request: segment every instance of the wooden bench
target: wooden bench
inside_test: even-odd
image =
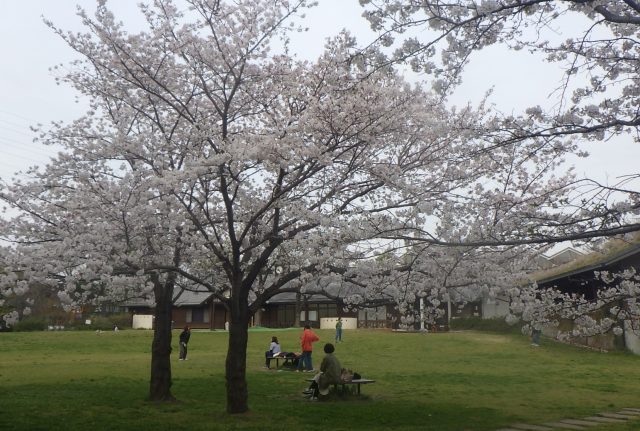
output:
[[[277,356],[269,358],[271,362],[275,361],[276,365],[276,369],[281,369],[279,368],[283,367],[288,364],[292,366],[292,368],[294,363],[297,358],[297,357],[296,357]],[[282,365],[281,366],[280,361],[282,361]]]
[[[375,380],[367,379],[354,379],[350,381],[344,381],[340,383],[334,383],[333,385],[335,392],[340,384],[343,394],[346,390],[347,385],[356,385],[356,391],[357,395],[361,395],[361,385],[372,384],[370,383],[375,383]],[[307,379],[308,382],[312,382],[314,379]]]

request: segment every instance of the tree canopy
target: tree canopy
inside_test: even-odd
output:
[[[513,50],[527,50],[542,54],[547,61],[558,65],[564,72],[559,88],[541,89],[557,98],[549,107],[531,106],[526,111],[505,118],[504,128],[511,131],[511,139],[540,139],[578,142],[585,139],[599,141],[619,135],[638,141],[640,121],[638,106],[638,54],[640,50],[637,38],[640,27],[640,5],[637,1],[529,0],[481,1],[471,0],[441,1],[361,0],[373,29],[379,32],[378,44],[395,47],[387,62],[408,62],[413,69],[433,76],[433,87],[442,94],[449,94],[461,81],[464,69],[472,56],[480,56],[484,47],[499,46]],[[616,212],[638,211],[637,172],[620,179],[615,185],[605,185],[589,180],[583,181],[589,191],[585,200],[598,196],[598,210],[611,209]],[[638,225],[627,220],[620,224],[629,224],[629,230],[638,230]],[[582,231],[599,230],[593,226]],[[604,235],[616,233],[605,230]]]
[[[3,234],[17,245],[7,257],[7,267],[22,271],[31,279],[65,286],[60,295],[71,303],[154,294],[158,311],[152,357],[164,377],[161,399],[170,398],[170,303],[176,289],[207,289],[229,308],[231,317],[227,363],[227,411],[238,414],[249,409],[245,375],[247,331],[251,316],[273,295],[324,283],[352,283],[374,299],[383,285],[400,304],[426,295],[425,280],[432,279],[435,293],[447,294],[447,287],[509,285],[527,260],[521,245],[596,234],[624,232],[628,228],[615,217],[630,209],[574,200],[575,178],[559,169],[565,156],[578,151],[575,142],[557,139],[558,133],[528,133],[543,117],[532,112],[527,118],[501,118],[485,108],[448,109],[439,97],[420,84],[409,84],[394,67],[380,66],[381,50],[362,52],[347,31],[327,41],[325,53],[313,62],[301,61],[277,47],[277,41],[287,38],[308,2],[276,0],[221,2],[192,0],[183,2],[162,1],[142,7],[148,29],[131,35],[101,1],[93,16],[80,9],[86,32],[70,34],[49,24],[83,58],[73,63],[62,79],[90,100],[90,110],[78,120],[42,131],[41,140],[64,148],[47,167],[30,171],[31,179],[2,186],[0,197],[21,212],[19,217],[3,221]],[[1,284],[5,297],[26,287],[8,273]],[[393,257],[382,264],[375,257],[386,254]]]

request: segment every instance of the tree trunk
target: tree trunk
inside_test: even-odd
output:
[[[226,380],[227,402],[227,412],[231,414],[236,414],[248,412],[248,389],[246,379],[246,360],[248,336],[248,325],[250,317],[246,298],[237,298],[232,298],[231,320],[229,330],[229,338],[228,351],[226,361]]]
[[[153,401],[175,401],[170,389],[172,384],[170,355],[171,351],[172,302],[173,288],[173,284],[170,280],[164,283],[154,279],[155,310],[154,335],[152,344],[150,388],[149,398]]]
[[[297,292],[296,295],[295,307],[294,312],[294,327],[300,327],[301,325],[300,319],[301,309],[301,296],[300,292]]]

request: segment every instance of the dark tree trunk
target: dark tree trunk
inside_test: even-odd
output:
[[[175,399],[171,393],[171,384],[172,386],[170,357],[171,349],[171,341],[173,281],[171,276],[167,282],[163,283],[154,276],[155,313],[154,328],[154,336],[152,344],[150,388],[150,400],[155,401],[174,401]]]
[[[227,403],[227,412],[231,414],[236,414],[248,412],[248,390],[246,378],[246,359],[248,336],[248,325],[250,316],[246,297],[240,294],[232,296],[231,319],[229,330],[229,340],[228,351],[226,361],[226,381]],[[232,289],[236,292],[239,290]]]

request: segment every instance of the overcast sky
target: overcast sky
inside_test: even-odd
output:
[[[60,120],[69,121],[83,113],[83,106],[75,102],[75,93],[70,88],[56,85],[49,68],[57,64],[66,63],[74,58],[74,54],[42,21],[43,16],[51,20],[59,27],[71,30],[80,29],[75,5],[79,4],[92,11],[95,0],[0,0],[0,102],[0,179],[9,180],[15,171],[26,169],[29,165],[45,163],[55,150],[32,142],[31,125]],[[559,69],[526,52],[514,53],[495,48],[476,54],[465,74],[464,83],[452,99],[452,103],[459,105],[479,101],[487,89],[493,87],[492,103],[503,112],[518,112],[527,106],[548,104],[549,93],[558,83],[561,77]],[[309,11],[307,21],[310,30],[294,43],[292,48],[311,60],[321,52],[325,39],[344,28],[351,30],[362,44],[374,37],[361,15],[362,11],[357,0],[319,0],[319,6]],[[603,181],[614,182],[616,176],[637,172],[637,165],[640,160],[640,145],[632,143],[630,138],[602,144],[585,144],[585,148],[594,155],[577,163],[577,173],[594,176]],[[135,6],[136,0],[110,0],[108,4],[124,22],[140,22]]]

